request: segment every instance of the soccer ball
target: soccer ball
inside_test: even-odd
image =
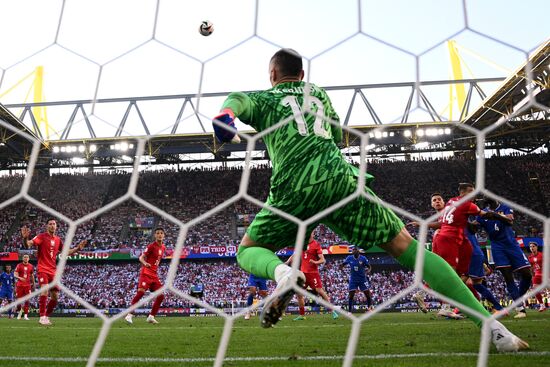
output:
[[[213,24],[209,21],[207,20],[202,22],[199,28],[199,33],[204,36],[208,36],[212,34],[214,30]]]

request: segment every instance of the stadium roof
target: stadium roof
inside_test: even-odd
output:
[[[499,127],[486,136],[492,148],[513,148],[528,152],[548,144],[550,134],[549,109],[550,40],[540,47],[487,98],[479,86],[485,82],[503,81],[502,78],[441,81],[377,84],[327,87],[328,93],[347,91],[351,97],[346,115],[342,120],[342,124],[363,132],[369,132],[377,148],[369,151],[372,155],[415,153],[423,151],[452,151],[471,150],[475,143],[472,134],[456,127],[456,124],[463,123],[479,129],[499,123]],[[31,123],[24,124],[5,107],[0,104],[0,119],[12,126],[12,130],[22,131],[43,142],[40,162],[47,166],[75,166],[69,159],[80,153],[88,161],[82,166],[95,166],[94,160],[99,160],[99,166],[116,165],[117,158],[134,154],[137,138],[147,138],[146,154],[155,158],[153,163],[192,163],[200,161],[215,161],[242,160],[243,156],[230,158],[232,152],[246,152],[246,144],[219,145],[202,122],[206,117],[197,112],[193,103],[194,95],[123,98],[116,99],[37,103],[8,105],[9,109],[21,107]],[[469,92],[460,116],[468,116],[460,121],[448,121],[439,115],[431,102],[426,88],[448,86],[454,84],[469,85]],[[374,89],[391,89],[406,88],[410,90],[404,113],[399,120],[388,123],[380,119],[367,94]],[[177,99],[183,101],[174,124],[165,129],[166,133],[153,135],[148,132],[155,121],[147,121],[139,111],[138,103],[154,100]],[[121,103],[126,105],[126,113],[112,136],[96,137],[84,106],[102,103]],[[60,140],[43,140],[33,114],[33,107],[65,105],[72,109],[73,113],[65,125]],[[28,159],[31,147],[28,140],[0,126],[0,169],[24,165]],[[133,109],[137,110],[145,134],[123,136],[127,115]],[[187,119],[197,119],[202,133],[178,133],[182,115],[187,112]],[[350,115],[357,104],[363,104],[371,121],[363,125],[350,122]],[[89,137],[71,138],[71,130],[75,124],[75,114],[80,111],[86,124],[81,124],[89,133]],[[415,96],[417,100],[417,109],[422,110],[426,116],[425,121],[410,123],[409,115],[415,110],[412,102]],[[356,147],[356,151],[347,154],[359,154],[358,146],[360,141],[356,135],[345,133],[344,148]],[[483,100],[479,107],[468,115],[468,111],[476,91]],[[181,156],[195,153],[211,153],[212,158],[198,159]],[[202,95],[203,99],[224,97],[227,93],[211,93]],[[414,145],[421,140],[431,142],[430,146],[421,149]],[[260,141],[255,150],[260,151],[266,150]],[[528,90],[536,103],[531,103],[528,97]],[[531,71],[532,80],[526,77],[527,70]],[[430,128],[435,134],[423,134]],[[424,137],[420,140],[419,129]]]
[[[532,150],[550,142],[550,40],[544,43],[531,55],[526,63],[517,68],[515,72],[510,75],[494,93],[486,98],[481,105],[464,120],[465,124],[481,129],[494,124],[502,125],[487,136],[488,140],[506,140],[510,147],[527,150]]]

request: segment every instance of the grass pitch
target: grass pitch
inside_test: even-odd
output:
[[[476,366],[480,332],[469,320],[454,321],[437,318],[432,314],[401,314],[392,313],[376,315],[362,324],[354,366]],[[336,320],[327,315],[309,315],[305,321],[292,321],[293,316],[286,316],[275,328],[267,330],[260,328],[258,316],[249,320],[239,319],[234,324],[226,355],[225,366],[341,366],[351,329],[351,322],[342,317]],[[224,326],[224,319],[219,317],[183,318],[159,318],[160,325],[147,324],[144,317],[137,317],[132,326],[120,321],[113,325],[96,366],[211,366],[215,357]],[[54,326],[45,328],[38,325],[37,318],[27,321],[2,318],[0,322],[0,366],[84,366],[99,333],[101,321],[97,319],[52,318]],[[530,312],[528,318],[519,320],[505,318],[503,322],[509,329],[529,342],[532,350],[524,353],[501,355],[492,346],[487,365],[498,367],[544,366],[550,359],[550,312],[542,313]]]

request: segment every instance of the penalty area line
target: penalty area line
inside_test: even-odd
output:
[[[398,354],[355,355],[355,359],[372,360],[396,359],[435,357],[477,357],[479,353],[471,352],[462,352],[450,353],[440,352],[438,353],[420,353]],[[113,357],[99,357],[96,362],[133,362],[146,363],[150,362],[157,363],[186,363],[213,362],[216,358],[160,358],[146,357],[142,358],[138,357],[119,358]],[[264,361],[306,360],[341,360],[345,357],[338,355],[312,356],[302,356],[293,355],[289,356],[253,357],[227,357],[223,360],[229,362]],[[78,363],[85,362],[89,359],[86,357],[29,357],[7,356],[0,356],[0,361],[19,361],[32,362],[36,361],[45,362],[55,362]],[[550,356],[550,351],[543,351],[539,352],[499,353],[490,353],[491,356],[504,355],[519,355],[524,357],[535,356]]]

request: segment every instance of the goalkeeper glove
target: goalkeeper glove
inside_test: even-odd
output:
[[[235,132],[218,125],[213,120],[213,127],[217,140],[221,143],[225,143],[229,142],[238,143],[240,142],[240,138]],[[222,110],[220,114],[213,118],[219,122],[219,123],[224,124],[236,130],[234,121],[235,117],[234,113],[231,109],[225,108],[227,109]]]

